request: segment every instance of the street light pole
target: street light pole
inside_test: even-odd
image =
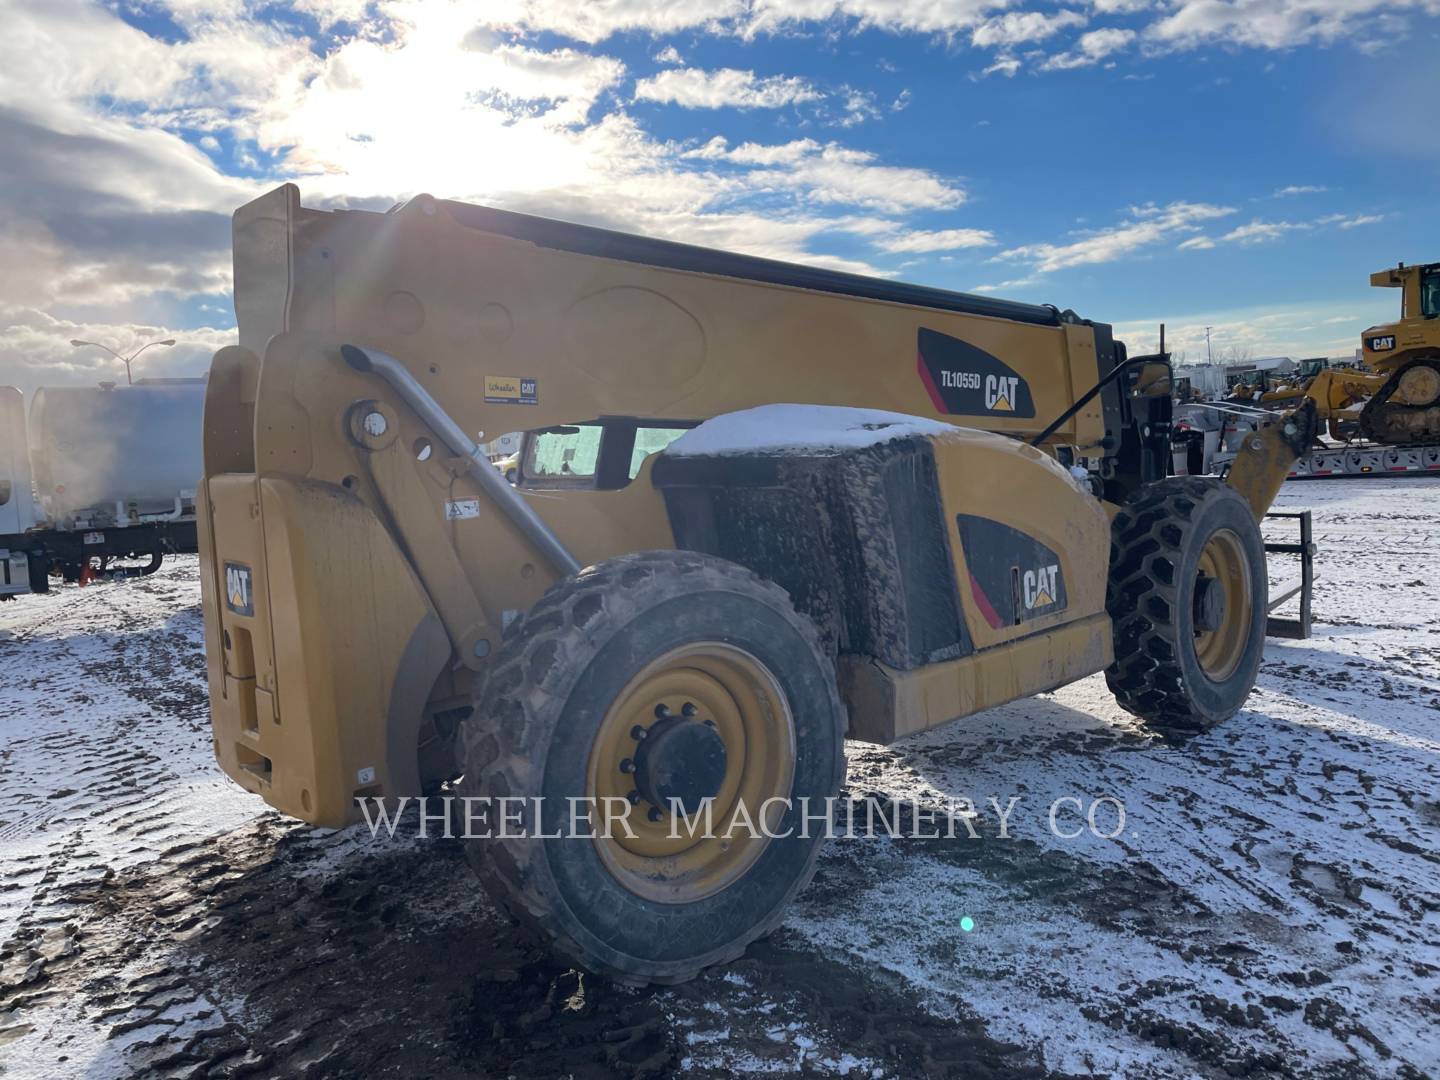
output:
[[[177,343],[175,339],[165,339],[150,342],[136,350],[127,357],[100,343],[75,339],[72,339],[70,343],[74,348],[89,346],[99,347],[117,358],[124,364],[127,376],[127,385],[133,385],[133,380],[131,374],[131,363],[148,348],[156,346],[173,346]]]

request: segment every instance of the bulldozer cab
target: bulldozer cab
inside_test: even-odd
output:
[[[1440,263],[1407,266],[1402,263],[1396,267],[1371,274],[1371,286],[1402,289],[1401,319],[1423,318],[1427,319],[1440,316]]]

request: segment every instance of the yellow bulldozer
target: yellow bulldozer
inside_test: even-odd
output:
[[[1363,332],[1361,340],[1362,367],[1324,368],[1295,383],[1255,395],[1255,400],[1264,407],[1289,407],[1304,396],[1314,400],[1332,438],[1346,443],[1358,436],[1381,446],[1420,444],[1440,441],[1440,263],[1408,266],[1403,264],[1370,275],[1371,286],[1401,289],[1401,318],[1395,323],[1372,327]]]
[[[1315,427],[1308,405],[1254,435],[1226,481],[1169,476],[1169,359],[1129,356],[1107,326],[1066,311],[797,266],[418,195],[387,213],[308,210],[289,184],[239,209],[233,221],[238,344],[214,355],[205,408],[201,531],[205,636],[216,757],[229,776],[286,814],[331,828],[357,821],[367,801],[446,792],[465,807],[466,848],[482,879],[511,913],[581,965],[631,983],[678,981],[734,956],[776,924],[815,869],[828,804],[842,788],[845,738],[884,742],[1103,671],[1121,705],[1167,735],[1200,731],[1236,713],[1253,687],[1266,633],[1267,575],[1258,521]],[[516,430],[526,433],[513,485],[488,462],[478,444]]]

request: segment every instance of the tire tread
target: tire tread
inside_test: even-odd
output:
[[[781,611],[806,640],[832,688],[836,683],[834,665],[813,622],[797,613],[786,590],[739,565],[706,554],[684,551],[647,551],[623,556],[586,568],[552,586],[530,610],[509,627],[487,679],[476,694],[476,709],[460,730],[459,759],[466,773],[458,785],[461,796],[484,797],[534,792],[558,711],[551,707],[572,672],[583,670],[599,651],[603,624],[621,625],[640,612],[628,593],[659,574],[696,575],[708,584],[743,593]],[[739,958],[751,942],[775,930],[789,906],[782,903],[769,918],[750,928],[717,958],[711,956],[681,971],[647,975],[615,970],[591,954],[565,930],[537,881],[533,862],[543,845],[530,841],[492,838],[464,844],[467,856],[490,895],[531,935],[549,942],[567,958],[628,985],[683,983],[695,977],[703,968]],[[790,895],[800,892],[814,876],[821,844],[816,844]],[[836,776],[844,778],[843,706],[839,706],[837,689],[835,702],[842,729],[836,740]]]

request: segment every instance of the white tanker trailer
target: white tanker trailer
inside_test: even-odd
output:
[[[23,396],[15,387],[0,387],[0,598],[48,590],[52,572],[69,581],[85,581],[94,573],[144,574],[157,570],[165,553],[196,551],[194,492],[201,469],[201,439],[204,379],[141,380],[132,386],[48,387],[35,392],[27,419]],[[144,566],[121,570],[112,563],[148,558]]]

